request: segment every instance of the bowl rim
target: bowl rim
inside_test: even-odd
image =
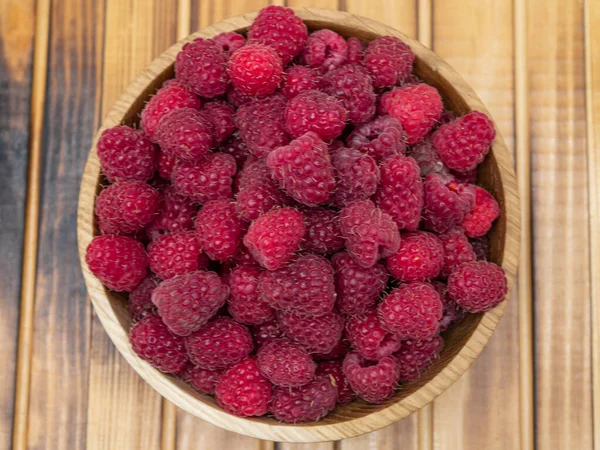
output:
[[[121,124],[131,107],[145,92],[148,85],[170,67],[184,44],[198,37],[211,37],[219,33],[247,28],[258,13],[249,13],[228,18],[194,33],[170,47],[152,62],[147,69],[136,77],[113,106],[96,134],[82,177],[78,207],[77,230],[80,261],[86,285],[95,310],[103,326],[120,353],[140,376],[164,397],[186,411],[219,427],[260,439],[289,442],[320,442],[349,438],[380,429],[410,415],[429,403],[453,384],[469,367],[486,345],[503,313],[506,303],[506,299],[494,309],[482,315],[478,324],[465,344],[440,372],[428,382],[401,400],[393,402],[378,411],[339,422],[323,421],[305,424],[284,424],[261,418],[241,418],[228,414],[215,404],[205,403],[187,392],[183,383],[158,371],[136,355],[129,344],[128,337],[107,297],[105,289],[100,282],[89,270],[85,261],[86,248],[94,236],[93,210],[101,168],[96,152],[96,143],[103,130]],[[382,23],[346,12],[314,8],[292,8],[300,18],[318,28],[334,23],[370,34],[396,36],[409,45],[417,57],[424,62],[459,93],[469,109],[480,111],[492,117],[479,98],[462,77],[441,58],[417,41]],[[515,281],[519,258],[520,238],[520,211],[518,190],[511,155],[497,129],[491,152],[498,166],[505,199],[506,234],[501,264],[506,273],[510,293]]]

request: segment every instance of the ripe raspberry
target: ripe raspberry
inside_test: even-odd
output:
[[[266,303],[263,300],[259,293],[258,287],[259,277],[262,271],[257,266],[245,266],[241,265],[233,268],[229,276],[228,282],[231,294],[228,303],[228,310],[232,317],[238,322],[250,325],[260,324],[274,318],[274,310]]]
[[[159,314],[171,331],[184,337],[199,329],[209,321],[225,303],[229,293],[229,289],[216,273],[199,270],[162,281],[152,294],[152,301],[157,306]]]
[[[226,94],[227,101],[235,107],[238,107],[242,105],[250,102],[261,97],[255,97],[244,94],[237,90],[233,85],[229,85],[227,89]]]
[[[457,227],[439,235],[439,238],[443,246],[444,254],[444,264],[440,275],[445,279],[454,268],[464,262],[476,261],[476,256],[468,239],[465,235],[462,229]]]
[[[271,340],[260,348],[257,354],[257,359],[260,370],[274,385],[286,387],[290,387],[301,386],[311,381],[315,374],[316,364],[308,353],[301,347],[284,340]]]
[[[415,57],[409,46],[399,39],[392,36],[383,36],[377,38],[370,42],[365,52],[363,63],[373,79],[373,85],[377,88],[381,88],[390,87],[398,84],[402,84],[411,72]]]
[[[496,200],[489,192],[482,188],[477,186],[472,186],[475,190],[475,202],[470,212],[466,214],[462,222],[462,227],[467,235],[472,238],[483,236],[489,231],[493,223],[500,215],[500,208]]]
[[[352,315],[362,313],[375,304],[386,287],[388,279],[388,274],[383,265],[378,263],[370,268],[364,268],[357,264],[355,260],[346,252],[341,252],[332,256],[331,262],[335,272],[335,281],[337,296],[337,306],[340,311],[346,314]]]
[[[156,168],[158,153],[156,146],[146,137],[142,131],[125,126],[116,126],[109,129],[104,130],[97,143],[97,152],[103,172],[110,182],[128,180],[148,181],[152,177]]]
[[[243,167],[236,176],[235,185],[236,190],[241,191],[256,183],[264,183],[270,179],[270,169],[268,168],[264,159],[257,159],[251,155],[247,160]]]
[[[185,344],[188,356],[194,365],[211,370],[218,370],[227,368],[241,361],[251,353],[253,348],[252,338],[246,327],[227,317],[217,317],[185,338]]]
[[[337,389],[328,376],[319,376],[309,383],[302,386],[290,388],[284,387],[275,387],[273,390],[273,396],[270,411],[276,419],[284,422],[293,423],[312,421],[317,421],[324,417],[335,408],[338,394]]]
[[[348,47],[346,42],[343,37],[331,30],[327,29],[321,29],[309,34],[306,46],[301,56],[302,61],[308,66],[314,68],[318,68],[324,73],[334,69],[340,66],[346,62],[348,51]]]
[[[180,108],[171,111],[164,115],[157,126],[155,134],[155,139],[165,153],[172,155],[176,158],[181,160],[192,161],[200,160],[209,152],[213,142],[213,126],[208,117],[208,116],[197,110],[190,108]]]
[[[218,403],[225,411],[231,414],[242,417],[253,416],[260,416],[267,413],[272,396],[272,385],[264,375],[260,372],[255,358],[248,358],[227,369],[218,382],[216,387],[215,396]]]
[[[366,268],[373,267],[378,260],[394,254],[400,246],[400,235],[395,224],[390,216],[375,206],[373,202],[369,200],[350,202],[340,213],[340,230],[346,242],[348,254],[354,258],[358,265]]]
[[[235,133],[225,142],[221,146],[218,151],[224,153],[231,155],[235,158],[238,169],[244,166],[244,164],[247,159],[249,155],[249,151],[246,145],[243,141],[239,134]]]
[[[298,249],[306,230],[301,213],[291,208],[282,208],[272,210],[260,217],[250,225],[249,229],[243,241],[256,261],[263,267],[269,270],[276,270],[289,261]]]
[[[447,174],[448,170],[437,153],[429,136],[424,138],[409,148],[408,155],[416,161],[420,168],[421,177],[425,177],[431,173],[438,173]]]
[[[232,84],[236,90],[243,94],[251,96],[263,96],[273,93],[277,88],[281,80],[283,69],[282,61],[278,54],[272,48],[265,45],[257,44],[249,44],[237,50],[230,58],[227,71],[231,79]]]
[[[158,173],[160,177],[166,180],[171,180],[172,173],[175,166],[178,160],[173,155],[169,155],[161,151],[159,151],[157,159],[157,167]]]
[[[448,278],[448,291],[450,296],[466,311],[475,313],[489,311],[502,302],[508,291],[506,276],[502,268],[491,262],[479,261],[474,262],[466,262],[455,268],[450,274]]]
[[[282,192],[271,178],[269,173],[267,178],[249,185],[240,191],[236,197],[235,210],[239,217],[246,222],[251,222],[276,207],[288,206],[292,204],[291,199]]]
[[[188,231],[184,232],[171,233],[159,236],[147,246],[150,269],[158,276],[163,279],[167,279],[187,273],[206,268],[208,264],[206,256],[202,253],[202,249],[194,231]]]
[[[280,6],[276,6],[272,5],[262,9],[251,25],[248,34],[248,43],[251,44],[257,43],[267,45],[271,47],[278,53],[282,60],[284,65],[289,64],[305,47],[308,35],[307,27],[301,19],[294,14],[293,10]]]
[[[443,106],[441,98],[437,90],[433,87],[423,83],[418,84],[411,84],[396,88],[381,95],[381,112],[389,115],[399,120],[402,125],[408,145],[413,145],[426,136],[440,118]]]
[[[378,316],[377,309],[374,307],[369,309],[363,314],[349,317],[346,323],[346,331],[348,339],[354,349],[363,357],[370,360],[377,360],[390,355],[399,349],[401,345],[401,339],[400,337],[388,332],[383,328]]]
[[[251,254],[247,247],[241,242],[232,262],[236,265],[241,265],[243,266],[248,265],[257,266],[258,264],[257,262]]]
[[[187,359],[185,352],[184,343],[182,338],[173,334],[161,320],[159,316],[153,314],[143,318],[132,326],[129,332],[129,340],[134,351],[138,356],[149,363],[157,369],[165,373],[177,373],[185,366]]]
[[[147,273],[148,258],[143,245],[131,237],[121,236],[95,236],[86,249],[86,262],[91,272],[99,279],[102,284],[113,291],[124,292],[130,292],[143,280]]]
[[[391,216],[398,228],[412,231],[417,229],[421,218],[421,213],[423,206],[423,187],[419,167],[412,158],[399,155],[386,158],[380,165],[381,183],[375,197],[376,204],[385,212]]]
[[[378,161],[394,155],[406,153],[406,145],[404,141],[402,126],[398,120],[390,116],[380,116],[369,122],[358,125],[348,137],[346,141],[348,146],[355,148],[371,156]]]
[[[443,307],[442,319],[440,321],[440,334],[446,330],[452,325],[461,321],[465,318],[467,314],[465,310],[463,309],[449,296],[447,286],[445,283],[433,280],[432,285],[436,290],[440,296]]]
[[[380,177],[380,171],[374,159],[370,156],[362,153],[356,149],[340,148],[334,151],[330,151],[333,168],[336,181],[336,186],[330,200],[333,205],[341,208],[350,202],[357,200],[366,200],[376,192]]]
[[[442,243],[438,237],[432,233],[420,231],[402,233],[400,247],[396,253],[387,258],[386,265],[391,275],[398,280],[402,282],[424,281],[432,279],[437,277],[442,269],[444,264],[444,249]]]
[[[284,338],[285,336],[278,323],[276,319],[275,319],[256,325],[251,328],[251,332],[255,343],[255,348],[261,348],[264,344],[273,339],[277,339]]]
[[[481,260],[485,261],[489,260],[490,256],[490,247],[488,238],[486,236],[482,236],[477,238],[469,239],[469,241],[476,255],[476,260]]]
[[[320,75],[315,69],[297,64],[296,66],[292,66],[285,70],[283,76],[280,91],[288,100],[293,98],[304,91],[318,89],[320,85]]]
[[[408,340],[404,341],[399,351],[394,355],[398,362],[398,366],[400,370],[400,382],[407,382],[415,379],[430,365],[437,359],[444,345],[444,342],[441,336],[436,336],[426,340]]]
[[[209,153],[204,161],[194,162],[181,161],[175,167],[172,176],[172,181],[175,188],[178,192],[194,201],[202,204],[214,200],[232,197],[232,179],[236,173],[237,167],[235,160],[231,155],[219,153]]]
[[[206,203],[199,213],[195,221],[196,236],[200,245],[209,258],[216,261],[224,261],[234,257],[241,240],[244,230],[243,222],[238,218],[233,203],[229,200],[223,199],[221,200],[216,200]]]
[[[364,51],[366,46],[362,41],[355,37],[350,37],[346,40],[348,51],[346,62],[349,64],[357,63],[361,63],[363,58]]]
[[[344,242],[340,232],[338,220],[338,213],[335,211],[319,207],[317,208],[303,208],[304,220],[306,227],[306,233],[303,241],[301,245],[303,249],[315,253],[323,254],[332,253],[341,250],[344,246]]]
[[[267,165],[271,170],[272,177],[279,182],[280,187],[297,201],[309,206],[325,203],[334,189],[335,183],[331,161],[327,146],[315,132],[309,132],[292,141],[286,146],[278,148],[270,153],[267,158]]]
[[[336,387],[338,396],[337,397],[337,405],[343,405],[349,403],[355,399],[356,395],[352,389],[349,382],[343,372],[342,367],[342,361],[327,361],[319,363],[316,370],[316,376],[328,376],[332,384]]]
[[[179,375],[183,381],[191,385],[195,389],[204,394],[214,394],[216,385],[222,375],[222,371],[218,370],[211,370],[202,368],[195,366],[191,363],[188,363]]]
[[[146,227],[146,231],[149,236],[156,236],[167,233],[173,232],[188,231],[193,229],[193,223],[197,213],[197,208],[190,200],[177,193],[173,187],[169,186],[163,191],[160,207],[160,212],[152,222]]]
[[[329,141],[339,136],[345,128],[347,116],[346,110],[338,99],[316,90],[308,90],[302,92],[288,102],[285,112],[286,128],[292,137],[297,138],[310,131],[315,132],[323,141]]]
[[[213,131],[213,141],[215,146],[218,146],[222,144],[236,131],[236,127],[234,119],[235,115],[235,110],[229,103],[222,101],[215,101],[206,103],[202,109],[202,113],[208,118],[212,125]]]
[[[175,66],[175,71],[176,79],[189,86],[192,91],[199,96],[209,98],[217,97],[224,94],[229,80],[227,70],[227,57],[221,45],[215,41],[211,39],[196,38],[194,41],[186,43],[176,57]]]
[[[326,74],[323,79],[323,90],[328,94],[337,97],[348,112],[348,120],[353,124],[359,124],[369,121],[375,114],[375,107],[376,97],[371,80],[366,70],[361,66],[357,64],[347,64],[331,71]]]
[[[445,165],[451,169],[461,172],[466,172],[473,169],[484,160],[495,137],[495,131],[493,123],[484,113],[473,111],[447,124],[443,125],[433,133],[432,139],[435,148]]]
[[[142,280],[135,289],[130,292],[128,300],[128,310],[134,322],[139,320],[146,316],[155,312],[155,305],[152,303],[151,298],[152,293],[161,280],[153,275],[149,275]]]
[[[384,402],[393,396],[397,388],[400,375],[400,370],[394,357],[392,356],[387,356],[374,363],[363,358],[356,352],[352,352],[347,355],[344,360],[342,366],[343,372],[353,390],[358,396],[371,403],[379,404]]]
[[[237,50],[245,45],[246,41],[245,37],[235,32],[223,32],[214,37],[213,40],[219,44],[222,48],[225,54],[229,56]]]
[[[98,219],[98,225],[103,234],[129,234],[141,230],[159,214],[160,195],[156,189],[141,181],[123,181],[109,186],[101,192],[96,201],[95,212]]]
[[[318,361],[324,361],[339,360],[344,358],[346,354],[350,351],[349,345],[346,340],[342,339],[328,352],[324,353],[312,353],[313,358]]]
[[[391,291],[378,306],[379,317],[384,328],[395,334],[402,339],[413,339],[422,340],[430,338],[438,334],[439,322],[442,317],[442,304],[438,293],[431,284],[422,282],[405,284]]]
[[[277,317],[281,328],[288,338],[302,346],[311,353],[327,353],[334,349],[341,339],[344,327],[344,316],[335,310],[326,314],[316,317],[303,317],[290,312],[278,312]]]
[[[426,177],[423,183],[423,189],[424,205],[422,213],[424,227],[438,233],[442,233],[460,224],[467,213],[471,210],[475,200],[475,192],[472,185],[463,185],[458,183],[452,176],[433,173]]]

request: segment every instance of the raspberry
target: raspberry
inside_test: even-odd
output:
[[[306,208],[302,210],[306,227],[306,233],[303,241],[301,245],[303,249],[315,253],[325,254],[337,252],[344,247],[344,241],[340,233],[338,218],[338,212],[323,208]]]
[[[324,375],[330,378],[331,383],[336,387],[338,396],[337,397],[337,405],[343,405],[349,403],[354,400],[356,396],[342,370],[342,361],[326,361],[318,364],[316,371],[316,376],[322,376]]]
[[[444,265],[444,249],[442,243],[438,237],[434,234],[422,231],[409,232],[402,233],[400,247],[396,253],[387,258],[386,263],[388,269],[391,275],[398,280],[404,282],[423,281],[435,278],[438,276]]]
[[[166,373],[177,373],[185,366],[187,359],[185,352],[184,343],[182,338],[173,334],[161,320],[159,316],[153,314],[143,318],[138,322],[132,326],[129,332],[129,339],[134,352],[141,358],[149,363],[154,367],[159,370]]]
[[[349,37],[346,41],[348,52],[346,62],[350,64],[355,63],[361,63],[363,58],[364,51],[366,47],[362,41],[355,37]]]
[[[435,148],[445,165],[451,169],[461,172],[466,172],[473,169],[484,160],[495,137],[495,131],[493,123],[484,113],[473,111],[453,121],[442,126],[433,133],[432,139]]]
[[[194,231],[181,232],[166,234],[158,237],[148,245],[148,254],[150,269],[158,276],[163,279],[167,279],[187,273],[206,268],[208,264],[207,258],[202,252],[201,246]]]
[[[233,260],[234,265],[252,265],[254,266],[258,264],[251,254],[247,247],[241,242],[236,253]]]
[[[274,311],[269,305],[265,303],[259,294],[258,287],[258,283],[261,270],[255,266],[243,266],[241,265],[233,268],[229,276],[228,282],[231,294],[228,303],[228,310],[232,317],[238,322],[250,325],[260,324],[274,318]]]
[[[323,90],[328,94],[337,97],[348,112],[348,120],[353,124],[359,124],[369,121],[375,114],[375,107],[376,97],[371,80],[366,70],[361,66],[357,64],[347,64],[331,71],[326,74],[323,79]]]
[[[215,145],[218,146],[225,142],[235,131],[236,127],[234,119],[235,115],[235,109],[229,104],[223,101],[214,101],[205,104],[202,111],[212,124],[213,132],[213,140]]]
[[[235,209],[239,217],[246,222],[251,222],[255,220],[263,214],[268,212],[275,207],[280,207],[289,205],[293,202],[278,188],[276,183],[271,179],[269,173],[268,178],[256,182],[246,187],[239,192],[236,197]]]
[[[273,93],[277,88],[281,80],[283,69],[282,61],[278,54],[270,47],[259,44],[249,44],[237,50],[230,58],[227,71],[231,79],[232,84],[236,90],[243,94],[251,96],[264,96]]]
[[[125,126],[116,126],[109,129],[104,130],[97,143],[97,152],[103,172],[110,182],[128,180],[148,181],[152,177],[156,168],[158,153],[156,146],[146,137],[142,131]]]
[[[486,236],[482,236],[478,238],[468,239],[476,255],[476,260],[481,260],[485,261],[489,260],[490,256],[490,246],[488,238]]]
[[[229,85],[227,89],[226,94],[227,101],[233,105],[233,106],[238,107],[242,105],[250,102],[254,100],[259,97],[253,97],[242,93],[236,89],[233,85]]]
[[[285,387],[275,387],[273,390],[273,396],[270,411],[276,419],[284,422],[293,423],[312,421],[317,421],[324,417],[335,408],[338,394],[337,389],[328,376],[319,376],[309,383],[302,386],[289,388]]]
[[[471,210],[475,200],[475,193],[473,186],[459,184],[452,176],[432,173],[427,176],[423,183],[423,189],[424,205],[422,213],[424,227],[438,233],[442,233],[460,224],[467,213]]]
[[[219,149],[220,152],[224,153],[229,154],[235,158],[238,168],[243,167],[246,160],[248,159],[249,151],[246,145],[240,136],[236,133],[223,143]]]
[[[384,328],[403,339],[428,339],[438,334],[439,322],[442,317],[442,305],[439,294],[430,283],[417,282],[405,284],[391,291],[378,306],[379,317]]]
[[[386,331],[382,326],[378,317],[377,310],[375,307],[368,309],[364,314],[350,317],[346,323],[346,330],[348,339],[354,349],[363,357],[370,360],[377,360],[390,355],[399,349],[401,345],[401,338]]]
[[[254,340],[256,349],[261,347],[270,340],[275,339],[284,338],[285,336],[283,332],[280,328],[277,320],[274,319],[258,325],[253,326],[251,330]]]
[[[363,358],[356,352],[352,352],[347,355],[344,360],[342,366],[342,370],[354,392],[360,397],[369,402],[377,404],[382,403],[391,398],[394,394],[398,385],[400,374],[400,370],[394,357],[392,356],[387,356],[374,363]]]
[[[163,192],[160,207],[160,212],[156,217],[146,228],[147,234],[152,235],[158,235],[171,232],[188,231],[193,229],[193,223],[197,213],[197,208],[190,200],[177,193],[173,187],[169,186]]]
[[[415,379],[430,365],[437,359],[444,345],[443,339],[439,335],[426,340],[408,340],[404,341],[400,350],[394,355],[398,361],[398,366],[400,370],[400,382],[407,382]]]
[[[448,292],[447,285],[438,281],[433,281],[432,284],[440,296],[443,307],[442,319],[440,321],[440,333],[445,331],[452,325],[461,321],[465,318],[467,314],[465,310],[460,307],[449,295]]]
[[[257,43],[267,45],[271,47],[278,53],[282,60],[284,65],[289,64],[305,47],[308,35],[307,27],[301,19],[294,14],[293,10],[284,7],[272,5],[262,9],[251,25],[248,34],[248,43]]]
[[[255,358],[248,358],[233,366],[224,372],[217,384],[215,394],[218,404],[227,412],[234,415],[242,417],[251,416],[260,416],[267,413],[272,396],[272,385],[264,375],[260,372]]]
[[[380,105],[382,112],[398,119],[402,125],[406,138],[408,144],[411,145],[416,143],[429,133],[429,132],[440,118],[443,106],[441,98],[437,90],[433,87],[422,83],[401,86],[385,93],[381,97],[381,103]]]
[[[313,90],[318,88],[320,84],[320,76],[318,71],[305,66],[298,65],[287,68],[283,75],[281,86],[281,92],[288,100],[293,98],[302,92],[309,90]]]
[[[505,297],[508,291],[506,276],[502,268],[491,262],[479,261],[467,262],[460,265],[451,272],[448,278],[448,293],[462,308],[469,312],[484,312],[492,309],[500,303]]]
[[[151,98],[142,111],[140,125],[145,134],[153,141],[157,126],[161,118],[169,112],[175,109],[182,108],[187,108],[200,109],[201,105],[201,100],[192,93],[187,86],[175,80],[169,80],[163,84],[162,88],[158,89],[154,96]]]
[[[309,132],[292,141],[288,145],[272,151],[267,158],[267,165],[271,170],[271,175],[287,193],[297,201],[309,206],[325,203],[334,189],[335,183],[332,166],[327,146],[315,132]]]
[[[458,172],[450,169],[450,173],[461,183],[472,184],[476,182],[477,176],[477,168],[476,168],[466,172]]]
[[[440,275],[445,279],[454,268],[464,262],[476,261],[476,256],[468,239],[460,228],[454,228],[438,236],[443,246],[444,254],[444,263],[442,271]]]
[[[376,204],[385,212],[391,216],[398,228],[413,231],[417,229],[421,218],[421,213],[423,206],[423,187],[419,167],[412,158],[399,155],[386,158],[380,165],[381,183],[375,197]]]
[[[224,261],[234,257],[241,240],[244,231],[243,222],[239,220],[235,211],[234,204],[225,198],[224,200],[216,200],[206,203],[197,216],[195,222],[196,236],[200,245],[209,258],[216,261]]]
[[[317,360],[323,361],[327,361],[343,359],[348,352],[349,352],[350,348],[347,342],[342,338],[333,348],[333,349],[328,352],[324,353],[312,353],[312,356]]]
[[[390,36],[377,37],[377,38],[370,42],[365,52],[363,63],[373,80],[373,85],[377,88],[391,87],[397,84],[402,84],[411,72],[415,57],[409,46],[396,37]]]
[[[160,121],[156,129],[155,135],[155,139],[161,147],[162,151],[173,156],[177,159],[191,161],[201,160],[203,156],[209,152],[213,142],[213,126],[206,115],[197,110],[190,108],[180,108],[168,112]]]
[[[220,45],[227,56],[231,55],[237,50],[245,45],[246,41],[245,37],[235,32],[224,32],[217,35],[212,39]]]
[[[264,272],[260,277],[258,287],[264,301],[275,309],[291,311],[299,315],[312,316],[321,315],[332,311],[336,297],[333,270],[328,260],[323,257],[311,254],[303,254],[287,265],[275,271]]]
[[[346,314],[352,315],[362,313],[375,304],[385,288],[388,280],[388,276],[387,272],[382,264],[377,263],[370,268],[364,268],[357,264],[355,260],[346,252],[336,254],[330,259],[335,272],[335,281],[337,296],[337,306],[340,311]]]
[[[166,180],[170,180],[171,178],[174,167],[176,165],[177,161],[176,157],[172,155],[169,155],[161,151],[159,151],[157,159],[157,169],[160,177]]]
[[[293,313],[287,312],[279,312],[277,315],[280,327],[288,338],[304,347],[308,351],[312,353],[327,353],[334,349],[341,339],[344,326],[344,316],[335,310],[326,314],[316,317],[303,317]]]
[[[306,65],[313,68],[319,68],[323,72],[327,72],[341,66],[346,61],[348,52],[347,44],[343,37],[331,30],[327,29],[320,29],[310,34],[307,41],[306,46],[301,56],[301,58]]]
[[[421,177],[425,177],[431,173],[440,173],[444,174],[448,173],[448,170],[437,153],[430,138],[426,137],[409,148],[408,155],[416,161],[420,168]]]
[[[95,236],[87,247],[85,259],[89,269],[100,281],[106,287],[114,291],[123,292],[130,292],[143,280],[147,273],[148,258],[143,245],[131,237],[123,236]]]
[[[462,222],[462,227],[467,235],[472,238],[483,236],[489,231],[493,223],[500,215],[500,208],[496,200],[489,192],[482,188],[477,186],[472,186],[475,190],[475,202],[470,212],[466,214]]]
[[[159,212],[160,196],[156,189],[141,181],[123,181],[109,186],[101,192],[96,201],[95,212],[98,219],[98,225],[103,234],[129,234],[141,230],[155,218]]]
[[[406,153],[406,145],[404,141],[402,126],[398,120],[390,116],[380,116],[369,122],[358,125],[346,140],[348,146],[356,148],[362,152],[367,154],[379,161],[390,156]]]
[[[194,41],[186,43],[176,57],[175,66],[176,79],[189,86],[192,91],[199,96],[209,98],[217,97],[225,93],[229,79],[227,72],[227,57],[221,45],[211,39],[196,38]]]
[[[216,273],[199,270],[172,278],[161,282],[152,294],[152,301],[157,306],[159,314],[171,331],[184,337],[199,329],[209,321],[225,303],[230,291]]]
[[[297,95],[288,102],[285,112],[286,128],[292,137],[297,138],[310,131],[315,132],[323,141],[329,141],[339,136],[345,128],[347,116],[346,110],[338,99],[316,90],[306,90]]]
[[[185,344],[188,356],[194,365],[211,370],[218,370],[227,368],[241,361],[251,353],[253,348],[252,338],[246,327],[227,317],[217,317],[185,338]]]
[[[370,156],[364,154],[355,149],[341,148],[334,151],[330,150],[332,163],[336,182],[336,186],[330,200],[332,204],[341,208],[348,203],[357,200],[366,200],[376,192],[380,177],[380,171],[374,159]]]
[[[354,258],[358,265],[365,268],[373,267],[379,259],[388,257],[396,252],[400,245],[400,235],[395,224],[390,216],[375,206],[373,202],[369,200],[350,202],[341,211],[339,220],[341,233],[345,240],[348,254]]]
[[[239,171],[235,181],[235,186],[237,190],[241,191],[256,183],[266,183],[270,178],[270,169],[268,168],[264,159],[257,159],[251,156],[250,156],[245,163],[243,168]]]
[[[306,230],[301,213],[291,208],[282,208],[272,210],[260,217],[250,225],[249,229],[243,241],[256,261],[263,267],[269,270],[276,270],[290,260],[298,249]]]
[[[237,167],[235,160],[231,155],[219,153],[209,153],[204,161],[194,162],[181,161],[175,167],[172,176],[172,181],[175,188],[178,192],[194,201],[202,204],[214,200],[232,197],[232,179],[236,173]]]
[[[155,306],[151,300],[151,294],[159,283],[160,279],[154,276],[149,275],[141,281],[135,289],[130,292],[128,300],[128,310],[134,322],[139,320],[146,316],[155,312]]]
[[[191,363],[188,363],[179,375],[183,381],[191,385],[195,389],[204,394],[214,394],[216,385],[222,375],[222,371],[205,369],[195,366]]]
[[[309,354],[301,347],[283,340],[272,340],[260,348],[257,354],[257,359],[260,370],[274,385],[286,387],[290,387],[301,386],[311,381],[315,375],[316,365]]]

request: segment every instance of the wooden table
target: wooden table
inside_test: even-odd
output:
[[[0,375],[0,449],[166,449],[289,450],[532,449],[600,449],[600,81],[600,3],[596,0],[357,0],[285,1],[286,5],[338,8],[379,20],[420,39],[452,64],[482,97],[498,123],[509,146],[514,149],[522,198],[524,236],[520,278],[495,337],[468,373],[432,404],[417,414],[379,432],[334,444],[293,445],[264,442],[227,432],[192,417],[165,402],[134,373],[116,351],[94,315],[82,281],[76,249],[75,216],[79,182],[93,134],[105,112],[133,77],[173,42],[206,25],[231,15],[261,9],[269,0],[153,0],[0,0],[0,357],[4,365]]]

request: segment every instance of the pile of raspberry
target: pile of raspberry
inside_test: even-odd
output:
[[[269,415],[283,422],[319,421],[337,407],[359,398],[374,404],[389,401],[402,384],[415,379],[438,358],[445,342],[441,333],[471,313],[480,313],[496,307],[508,293],[504,271],[489,259],[487,234],[502,211],[493,195],[477,185],[477,166],[485,159],[496,133],[490,119],[477,110],[458,118],[445,109],[439,92],[412,73],[414,56],[409,47],[396,37],[379,37],[367,44],[326,29],[311,32],[289,8],[270,6],[262,10],[245,36],[229,32],[210,39],[199,38],[184,45],[175,62],[175,77],[158,89],[143,108],[139,128],[119,126],[103,131],[96,148],[107,183],[94,205],[99,232],[87,249],[86,260],[90,270],[108,289],[127,293],[132,322],[129,337],[134,352],[157,369],[180,378],[200,392],[213,395],[226,412],[239,416]]]

